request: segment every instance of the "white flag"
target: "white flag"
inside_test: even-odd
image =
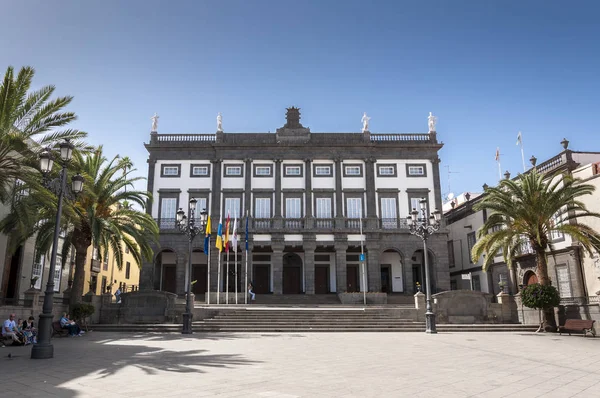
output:
[[[233,230],[233,237],[232,239],[233,249],[236,253],[237,251],[238,240],[237,229],[237,216],[234,221]]]
[[[517,145],[522,145],[522,136],[521,132],[519,132],[517,138],[516,146]]]

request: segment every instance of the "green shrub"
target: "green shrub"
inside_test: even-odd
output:
[[[95,310],[95,307],[91,304],[85,303],[81,303],[74,305],[71,310],[72,318],[78,321],[84,320],[94,314]]]
[[[527,307],[535,309],[546,309],[558,306],[560,302],[560,297],[557,289],[553,286],[549,285],[532,284],[525,287],[521,293],[522,303]]]

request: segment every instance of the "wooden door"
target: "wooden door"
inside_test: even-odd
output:
[[[254,267],[253,277],[254,293],[259,294],[266,294],[270,293],[270,265],[260,265],[256,264]]]
[[[325,294],[329,293],[329,266],[315,266],[315,294]]]
[[[356,265],[348,265],[347,268],[347,277],[346,275],[347,283],[347,292],[359,292],[360,290],[358,274],[358,266]]]
[[[291,266],[284,266],[283,271],[283,294],[299,294],[302,292],[301,277],[301,267]]]
[[[207,288],[207,265],[194,265],[193,268],[192,282],[195,281],[197,282],[192,285],[192,292],[196,295],[206,294]]]
[[[167,292],[176,293],[176,266],[172,265],[170,266],[164,266],[163,273],[163,290]]]

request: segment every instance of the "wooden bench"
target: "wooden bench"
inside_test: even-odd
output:
[[[559,327],[559,334],[562,334],[563,331],[571,335],[571,332],[575,331],[579,332],[583,332],[584,336],[587,336],[587,333],[591,333],[595,338],[596,333],[593,327],[595,320],[568,319],[567,319],[564,325]]]
[[[62,328],[60,322],[61,321],[54,321],[52,324],[52,336],[53,338],[56,334],[60,337],[66,337],[68,334],[68,329]]]

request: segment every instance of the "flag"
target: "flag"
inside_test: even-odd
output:
[[[236,252],[237,252],[238,241],[237,230],[237,216],[234,221],[233,230],[232,236],[233,235],[232,239],[233,251]]]
[[[498,162],[500,161],[500,155],[499,148],[498,146],[496,152],[495,156],[495,160]]]
[[[211,220],[209,215],[206,226],[205,235],[204,249],[204,253],[208,253],[209,249],[210,240],[211,228]]]
[[[226,225],[224,239],[223,238],[225,250],[228,251],[230,247],[229,241],[230,223],[230,218],[229,213],[228,213],[226,221]]]
[[[219,250],[219,252],[222,252],[223,250],[222,230],[222,217],[221,217],[218,225],[218,229],[216,241],[216,246]]]
[[[249,236],[248,227],[248,214],[246,218],[245,231],[245,249],[247,252],[249,248],[248,243],[248,234]]]
[[[517,138],[516,146],[517,145],[522,145],[522,135],[520,131],[519,132]]]

